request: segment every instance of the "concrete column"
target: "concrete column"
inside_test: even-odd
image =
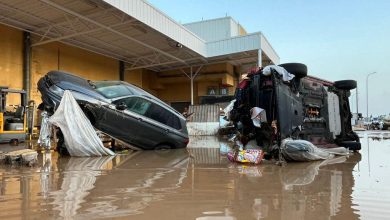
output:
[[[191,92],[191,105],[194,105],[194,88],[193,83],[194,85],[194,79],[192,65],[190,68],[190,76]]]
[[[119,78],[122,82],[123,81],[125,80],[124,74],[125,76],[125,65],[123,61],[119,61]]]
[[[29,32],[23,32],[23,88],[26,92],[27,100],[24,101],[27,102],[22,104],[27,105],[28,100],[30,100],[31,80],[31,67],[30,69],[31,63],[31,37]]]
[[[258,51],[258,67],[262,67],[262,51],[260,48]]]

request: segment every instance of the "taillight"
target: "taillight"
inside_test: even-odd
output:
[[[186,146],[187,144],[188,146],[189,141],[189,138],[186,138],[184,142]]]

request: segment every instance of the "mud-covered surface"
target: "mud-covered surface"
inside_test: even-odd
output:
[[[362,152],[352,154],[348,157],[340,157],[327,161],[300,163],[290,163],[282,167],[266,162],[256,166],[248,166],[230,163],[224,154],[228,149],[228,145],[214,138],[191,140],[190,148],[181,150],[136,152],[112,157],[82,158],[59,157],[55,152],[39,154],[39,163],[34,167],[0,165],[0,219],[187,219],[210,220],[237,219],[361,219],[387,219],[390,215],[390,132],[359,132],[362,144]]]

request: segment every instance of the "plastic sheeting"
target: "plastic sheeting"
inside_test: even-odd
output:
[[[333,157],[334,155],[328,152],[317,147],[310,142],[309,141],[301,140],[284,139],[282,142],[281,147],[281,152],[284,158],[289,161],[311,161],[329,159]]]
[[[281,76],[282,74],[283,81],[289,81],[294,78],[294,75],[290,73],[284,68],[279,66],[274,65],[270,65],[265,67],[264,66],[263,72],[262,70],[263,75],[268,76],[270,75],[272,71],[270,70],[272,69],[279,73]]]
[[[236,99],[234,99],[225,107],[227,108],[223,109],[224,115],[228,118],[230,117],[230,113],[234,107],[234,103],[236,102]]]
[[[46,149],[50,149],[51,145],[51,137],[52,127],[49,122],[49,117],[47,112],[45,111],[41,113],[41,120],[42,118],[41,124],[40,133],[38,141],[38,144]]]
[[[305,140],[301,140],[283,139],[280,150],[283,156],[286,160],[293,161],[310,161],[330,159],[336,155],[341,156],[345,156],[349,155],[349,150],[343,147],[331,148],[319,148],[314,145],[310,142]]]
[[[60,128],[64,136],[65,141],[65,145],[68,151],[71,156],[76,156],[80,157],[89,156],[94,156],[115,155],[110,149],[104,147],[102,142],[97,135],[95,130],[88,119],[85,115],[72,95],[71,91],[65,91],[60,104],[54,115],[49,118],[49,123],[54,125]]]

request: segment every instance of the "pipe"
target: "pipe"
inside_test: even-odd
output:
[[[119,79],[122,81],[126,80],[125,79],[125,63],[123,61],[119,61]]]
[[[27,101],[30,100],[31,80],[31,71],[30,67],[31,59],[31,36],[29,32],[24,31],[23,34],[23,88],[26,92],[27,99],[25,100],[24,101],[23,105],[25,106],[27,105]]]
[[[194,105],[194,87],[193,83],[194,85],[194,80],[192,66],[190,68],[190,75],[191,91],[191,105]]]

